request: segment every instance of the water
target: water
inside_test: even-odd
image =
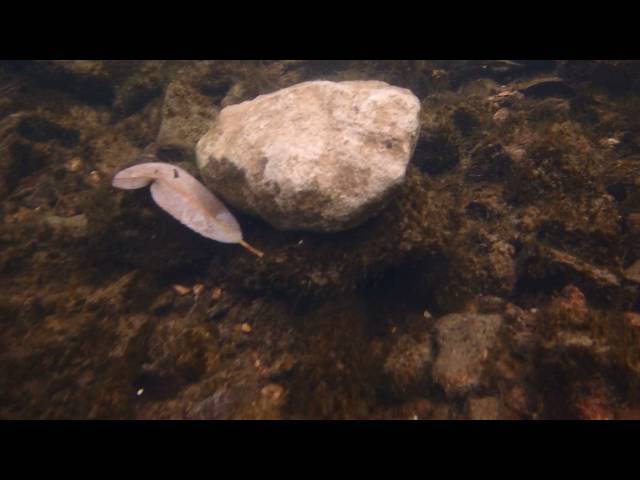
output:
[[[639,417],[640,333],[640,63],[633,61],[36,61],[0,62],[0,418],[213,419],[462,419],[635,418]],[[110,186],[114,173],[133,164],[151,144],[161,144],[160,159],[200,177],[193,148],[221,109],[307,80],[331,80],[380,80],[409,90],[421,100],[420,134],[404,181],[386,207],[360,226],[338,233],[283,232],[229,204],[247,241],[266,254],[261,259],[234,244],[222,244],[200,236],[159,209],[145,189],[123,192]]]

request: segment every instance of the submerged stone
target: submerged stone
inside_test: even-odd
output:
[[[479,385],[487,359],[497,340],[498,332],[503,322],[503,317],[495,314],[488,315],[468,314],[449,314],[438,320],[436,324],[438,348],[439,352],[434,365],[433,376],[437,383],[441,385],[448,396],[454,396],[463,395]]]
[[[353,81],[343,82],[314,81],[302,83],[246,102],[224,108],[211,128],[199,141],[196,150],[199,168],[207,185],[234,206],[261,217],[275,227],[283,230],[338,231],[357,226],[379,211],[403,181],[418,138],[420,102],[410,91],[376,81]]]

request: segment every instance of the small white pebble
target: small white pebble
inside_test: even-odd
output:
[[[141,396],[143,394],[144,390],[143,388],[139,388],[141,389],[137,390],[136,394],[138,395],[136,396]]]
[[[531,308],[530,311],[530,313],[535,314],[539,311],[538,310],[537,308]]]
[[[433,317],[432,316],[431,314],[428,310],[424,310],[423,315],[425,319],[429,319]]]

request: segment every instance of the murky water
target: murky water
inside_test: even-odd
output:
[[[213,419],[544,419],[551,418],[612,419],[639,418],[640,334],[640,63],[634,61],[153,61],[24,61],[0,62],[0,418]],[[252,199],[232,183],[219,185],[215,192],[241,228],[244,241],[264,253],[262,258],[234,243],[221,243],[192,231],[195,216],[179,217],[202,203],[187,191],[126,190],[111,186],[116,172],[141,162],[153,147],[154,160],[174,165],[210,186],[212,179],[198,169],[196,143],[228,107],[310,80],[348,81],[376,80],[409,90],[420,101],[419,128],[406,174],[383,205],[354,228],[326,233],[274,228],[265,218],[282,212],[270,206],[260,218],[238,204]],[[300,197],[293,202],[305,222],[317,218],[316,202],[328,202],[324,196]],[[402,154],[402,141],[381,134],[367,139],[389,155]],[[370,155],[354,168],[356,181],[381,169]],[[338,177],[325,188],[359,189]],[[387,113],[379,125],[397,123],[400,114]],[[247,178],[230,175],[228,181],[239,185]],[[269,171],[267,154],[261,170]]]

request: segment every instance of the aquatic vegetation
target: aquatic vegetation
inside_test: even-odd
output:
[[[159,206],[183,224],[203,236],[224,243],[237,243],[256,255],[260,257],[264,254],[251,246],[243,240],[242,232],[235,218],[219,200],[197,180],[180,167],[160,162],[146,162],[123,170],[117,173],[113,179],[112,186],[123,189],[138,189],[151,184],[151,193],[154,200]]]

